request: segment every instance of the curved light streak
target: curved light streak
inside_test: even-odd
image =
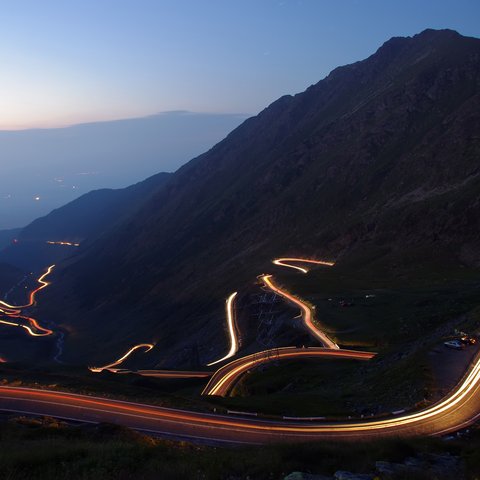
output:
[[[211,366],[219,363],[235,355],[238,350],[238,342],[235,329],[234,321],[233,304],[234,300],[238,293],[239,292],[235,292],[230,295],[226,301],[226,306],[227,320],[231,346],[229,352],[223,357],[211,363],[207,364],[207,366]]]
[[[0,307],[0,314],[4,314],[9,316],[13,315],[17,315],[21,313],[21,309],[1,309]]]
[[[34,306],[36,294],[48,286],[50,283],[45,281],[45,279],[52,271],[55,266],[56,265],[52,265],[48,267],[46,272],[39,277],[37,282],[41,285],[29,293],[29,303],[21,306],[11,305],[3,301],[0,301],[0,305],[2,305],[8,309],[16,310],[31,307],[33,304]]]
[[[40,326],[36,319],[27,316],[21,315],[22,309],[30,307],[35,304],[35,298],[37,293],[48,286],[50,283],[45,281],[45,279],[51,272],[56,265],[51,265],[44,274],[41,275],[37,280],[40,286],[29,293],[29,304],[18,306],[11,305],[1,300],[0,303],[4,308],[0,308],[0,314],[3,314],[10,318],[26,320],[32,326],[28,326],[17,322],[12,322],[4,320],[0,320],[0,323],[11,326],[20,327],[26,330],[30,335],[35,337],[52,335],[54,332],[47,328]]]
[[[184,410],[177,410],[136,403],[50,391],[0,386],[0,398],[14,411],[23,411],[19,402],[27,403],[29,410],[50,415],[68,415],[85,420],[85,416],[93,422],[104,421],[113,418],[118,422],[131,427],[166,434],[178,433],[195,438],[207,438],[233,442],[262,443],[285,441],[305,441],[317,439],[335,439],[395,436],[409,436],[422,434],[439,435],[465,427],[476,421],[480,416],[480,356],[477,356],[470,371],[453,391],[438,403],[417,412],[381,420],[338,422],[325,422],[306,420],[301,423],[296,423],[289,420],[264,420],[256,418],[232,418],[222,415],[216,415]]]
[[[115,361],[110,364],[100,367],[88,367],[90,371],[97,373],[104,370],[108,370],[111,368],[121,364],[124,361],[136,350],[140,348],[144,348],[146,349],[144,353],[146,353],[154,348],[154,344],[139,344],[129,349],[129,350],[121,357]]]
[[[37,333],[33,331],[31,327],[21,324],[8,321],[4,320],[0,320],[0,324],[4,324],[10,326],[19,327],[24,329],[32,336],[38,337],[41,336],[46,336],[52,334],[50,333]],[[20,317],[23,318],[25,317]]]
[[[271,279],[273,275],[264,275],[260,277],[268,288],[296,305],[301,309],[302,317],[307,328],[326,348],[339,349],[339,346],[334,342],[323,332],[317,328],[313,322],[313,316],[311,308],[308,305],[292,295],[276,286]]]
[[[14,318],[20,318],[28,321],[35,329],[40,331],[44,333],[31,333],[31,335],[36,336],[46,336],[51,335],[55,332],[47,328],[40,326],[36,319],[29,317],[21,315],[12,315],[9,317]],[[26,326],[22,325],[20,325],[24,328],[28,328]],[[31,331],[30,327],[29,329],[28,327],[29,332]]]
[[[110,372],[120,374],[134,374],[142,376],[158,378],[171,378],[175,379],[194,378],[207,378],[212,376],[212,372],[200,371],[191,371],[169,370],[137,370],[135,371],[123,369],[108,369]]]
[[[343,358],[359,360],[369,360],[375,356],[375,353],[341,349],[329,349],[321,347],[314,347],[302,349],[294,347],[281,347],[258,352],[241,358],[229,363],[216,371],[202,392],[202,395],[216,395],[223,396],[227,395],[240,376],[250,369],[265,363],[278,360],[302,358],[315,358],[320,357],[339,358]]]
[[[294,265],[290,264],[290,262],[299,263],[307,263],[326,266],[334,266],[335,264],[334,262],[330,262],[310,259],[296,258],[279,258],[272,261],[276,265],[294,269],[300,271],[305,274],[310,270]]]
[[[47,244],[54,245],[71,246],[75,247],[79,247],[80,245],[79,243],[75,243],[62,241],[46,241]]]

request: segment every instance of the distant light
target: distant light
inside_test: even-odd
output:
[[[38,196],[34,197],[35,202],[36,201],[39,201],[40,200],[40,196]]]

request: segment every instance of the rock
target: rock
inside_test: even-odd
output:
[[[386,480],[398,478],[409,478],[409,476],[416,478],[421,478],[424,473],[428,472],[438,479],[447,479],[454,478],[458,480],[464,478],[462,462],[459,457],[448,455],[426,454],[422,454],[417,457],[409,457],[405,459],[404,463],[396,463],[381,461],[377,461],[375,464],[376,469],[381,478]]]
[[[333,478],[329,476],[325,476],[320,474],[312,474],[300,472],[293,472],[283,478],[285,479],[283,480],[333,480]]]
[[[373,480],[374,476],[370,474],[359,474],[353,473],[346,471],[337,471],[334,475],[335,480]]]

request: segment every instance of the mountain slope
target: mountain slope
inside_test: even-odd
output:
[[[0,261],[11,264],[24,269],[38,269],[72,255],[73,251],[68,247],[47,244],[47,241],[58,241],[80,243],[89,242],[102,235],[123,219],[133,214],[139,207],[141,203],[147,201],[150,195],[162,186],[172,174],[166,173],[160,173],[129,187],[121,189],[105,189],[92,191],[36,220],[17,233],[17,241],[0,252]]]
[[[1,230],[0,233],[0,250],[6,247],[11,244],[18,234],[20,233],[21,229],[10,229],[8,230]]]
[[[451,31],[427,30],[411,38],[392,38],[367,60],[333,70],[329,76],[299,95],[283,97],[233,131],[226,139],[176,172],[166,186],[120,227],[92,245],[88,252],[58,274],[57,286],[53,286],[49,298],[64,299],[48,312],[77,332],[69,338],[71,359],[95,356],[95,344],[119,350],[134,340],[159,340],[159,358],[183,359],[179,352],[223,338],[223,299],[266,269],[272,256],[284,254],[313,255],[335,259],[347,266],[373,250],[375,257],[422,249],[474,264],[479,264],[480,172],[478,161],[480,150],[480,41]],[[68,323],[57,313],[68,312]],[[92,343],[89,336],[95,330],[97,339]]]

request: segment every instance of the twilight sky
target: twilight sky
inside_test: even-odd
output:
[[[392,36],[412,35],[426,28],[453,28],[465,35],[480,36],[480,1],[474,0],[148,0],[0,0],[0,129],[59,126],[83,122],[142,116],[170,110],[184,110],[215,113],[256,113],[281,95],[301,91],[324,76],[334,67],[365,58]]]
[[[160,171],[172,171],[221,140],[248,115],[256,114],[281,95],[298,93],[325,76],[335,67],[364,59],[373,53],[391,36],[411,36],[427,28],[452,28],[467,36],[480,36],[480,0],[0,0],[0,229],[19,227],[94,188],[128,186]]]

